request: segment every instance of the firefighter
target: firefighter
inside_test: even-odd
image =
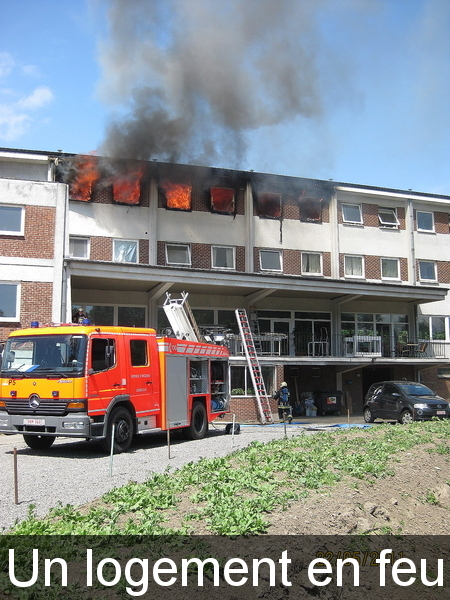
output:
[[[279,390],[275,394],[273,398],[278,400],[278,412],[280,421],[284,421],[286,417],[289,423],[293,422],[292,421],[292,408],[289,401],[290,393],[286,382],[282,382]]]

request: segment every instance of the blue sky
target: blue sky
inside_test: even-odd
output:
[[[15,148],[79,153],[106,152],[114,146],[116,154],[131,152],[151,138],[147,156],[168,159],[176,141],[181,148],[174,155],[178,160],[219,166],[450,195],[450,0],[230,0],[224,3],[219,0],[23,0],[16,2],[0,0],[0,146]],[[165,140],[168,129],[180,134],[179,140]],[[116,123],[115,145],[111,143],[110,123]],[[161,119],[161,109],[168,113]]]

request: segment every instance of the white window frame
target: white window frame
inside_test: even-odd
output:
[[[437,266],[435,261],[425,260],[419,260],[418,262],[419,278],[420,281],[431,282],[437,282]],[[434,274],[434,278],[426,278],[422,277],[421,266],[422,264],[426,264],[433,265]]]
[[[0,316],[0,322],[20,322],[20,312],[21,290],[21,284],[16,282],[0,281],[0,285],[15,287],[16,291],[15,314],[14,316]]]
[[[281,250],[268,248],[260,248],[259,254],[260,256],[260,267],[261,271],[281,272],[283,271],[282,252]],[[278,269],[274,268],[267,268],[263,267],[263,253],[271,253],[273,254],[277,253],[279,257],[279,263],[280,267]]]
[[[417,231],[430,233],[434,233],[435,231],[435,227],[434,212],[430,211],[417,210],[416,213]],[[419,227],[419,214],[422,214],[431,215],[431,222],[432,220],[431,228],[427,228]]]
[[[139,241],[137,240],[125,239],[119,238],[113,240],[113,262],[123,264],[139,264]],[[136,261],[125,261],[127,260],[121,261],[116,259],[116,244],[120,243],[129,243],[135,245],[136,255]]]
[[[396,208],[382,207],[378,207],[378,216],[380,227],[392,229],[398,229],[400,224],[397,215]],[[383,219],[383,212],[392,216],[392,220],[387,219]]]
[[[360,204],[348,203],[342,203],[341,210],[342,208],[342,215],[343,223],[347,224],[362,225],[363,225],[362,210],[362,208]],[[355,220],[346,218],[345,213],[345,207],[357,208],[359,212],[359,220]]]
[[[303,275],[316,276],[322,276],[323,274],[323,257],[322,253],[318,252],[302,252],[301,255],[301,274]],[[319,256],[320,266],[320,272],[314,272],[308,271],[304,269],[304,257],[308,256],[312,256],[310,255]]]
[[[400,280],[400,262],[398,258],[385,257],[381,257],[380,262],[380,268],[381,276],[382,280],[396,280],[396,281]],[[397,267],[397,274],[395,277],[391,277],[384,275],[383,274],[383,261],[391,261],[396,263]]]
[[[219,245],[212,245],[211,248],[211,264],[213,269],[224,270],[230,271],[231,270],[235,270],[236,256],[235,247],[231,246]],[[217,266],[215,263],[216,255],[216,251],[219,249],[223,249],[227,251],[231,251],[232,257],[232,266],[228,267],[229,266]]]
[[[73,258],[80,259],[89,259],[90,255],[90,237],[76,236],[69,236],[69,256]],[[71,242],[75,242],[73,241],[85,242],[85,251],[86,249],[85,255],[81,256],[74,255],[72,251],[71,250]]]
[[[166,243],[165,248],[166,260],[166,264],[168,265],[187,266],[191,266],[191,248],[190,244],[179,243],[175,242]],[[169,248],[174,247],[174,246],[181,247],[186,249],[188,261],[186,262],[175,262],[169,260]]]
[[[0,230],[0,236],[8,235],[9,236],[24,236],[24,224],[25,218],[24,220],[25,211],[23,206],[7,204],[0,204],[0,221],[1,219],[1,208],[12,208],[17,209],[21,211],[20,220],[20,228],[17,230]]]
[[[364,279],[365,277],[365,265],[364,256],[360,255],[351,255],[347,254],[349,255],[344,255],[344,276],[347,278],[351,278]],[[348,258],[357,258],[361,260],[361,269],[362,273],[361,275],[347,274],[347,267],[346,262]]]

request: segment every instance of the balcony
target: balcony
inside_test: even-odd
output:
[[[447,342],[439,340],[426,340],[410,338],[401,342],[393,339],[380,336],[344,335],[329,335],[326,339],[302,334],[282,334],[268,333],[254,336],[255,347],[259,356],[318,358],[322,359],[333,358],[357,358],[370,360],[376,358],[436,360],[446,358]],[[225,341],[232,355],[237,356],[245,354],[240,336],[235,334],[226,334]]]

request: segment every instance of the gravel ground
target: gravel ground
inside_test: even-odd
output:
[[[98,444],[91,442],[71,440],[59,437],[48,451],[35,451],[28,448],[20,435],[6,436],[0,434],[0,487],[3,491],[0,515],[0,531],[6,532],[16,521],[25,519],[32,505],[37,516],[45,516],[52,507],[69,504],[79,506],[94,500],[109,490],[132,481],[143,482],[153,473],[163,473],[168,467],[173,470],[204,457],[219,457],[245,447],[255,440],[266,442],[272,439],[284,437],[284,424],[261,426],[243,425],[239,435],[232,436],[224,433],[224,423],[210,426],[210,433],[204,440],[186,441],[180,432],[172,433],[169,459],[166,434],[156,434],[140,436],[127,453],[114,455],[111,469],[110,457],[102,454]],[[314,432],[306,426],[294,423],[286,426],[288,436]],[[14,448],[17,448],[18,504],[15,504],[14,477]]]

